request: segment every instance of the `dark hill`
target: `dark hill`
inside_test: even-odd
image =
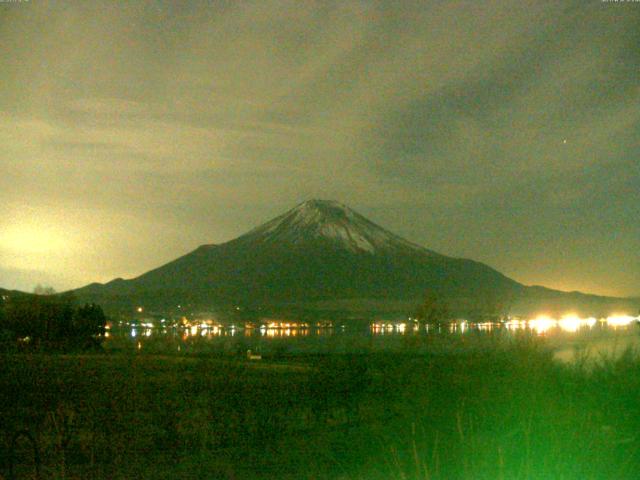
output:
[[[187,303],[203,307],[230,305],[256,306],[313,305],[329,306],[333,303],[348,307],[350,301],[375,300],[378,305],[413,305],[428,289],[469,309],[480,299],[507,299],[511,302],[527,298],[529,289],[482,263],[442,255],[407,241],[378,226],[342,204],[331,201],[311,200],[231,241],[218,245],[204,245],[177,259],[131,280],[116,279],[106,284],[92,284],[75,291],[80,298],[97,302],[107,307],[118,305],[127,308],[140,303],[160,309]],[[570,295],[550,290],[552,297]],[[536,291],[533,299],[547,298]]]

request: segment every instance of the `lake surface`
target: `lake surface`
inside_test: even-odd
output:
[[[463,320],[441,325],[426,325],[413,322],[393,322],[373,321],[360,326],[338,325],[311,326],[295,321],[266,322],[260,325],[250,324],[222,325],[204,321],[169,327],[148,322],[125,322],[118,326],[113,326],[106,332],[104,345],[108,349],[125,349],[156,353],[215,353],[244,354],[250,350],[255,354],[348,353],[364,351],[444,351],[452,349],[493,348],[497,342],[523,338],[536,338],[553,351],[556,359],[569,362],[587,357],[593,360],[620,355],[629,348],[640,349],[640,317],[622,315],[599,319],[568,316],[558,319],[542,316],[531,319],[515,319],[503,322],[472,323]]]

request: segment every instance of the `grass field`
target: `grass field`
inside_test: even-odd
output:
[[[116,353],[87,355],[7,354],[0,357],[0,475],[9,478],[12,455],[16,478],[35,478],[36,463],[44,479],[189,478],[281,479],[636,479],[640,468],[640,359],[631,352],[614,360],[603,359],[595,366],[557,364],[541,343],[521,337],[486,350],[423,354],[377,353],[302,355],[251,363],[241,357],[173,356]],[[14,432],[26,430],[34,437],[39,453],[39,462],[34,461],[33,450],[24,434],[12,448]]]

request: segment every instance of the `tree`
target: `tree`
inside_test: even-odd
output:
[[[433,291],[429,290],[425,294],[423,301],[418,307],[414,315],[418,321],[430,324],[433,324],[447,321],[451,319],[451,315],[447,303],[442,298],[437,296]]]
[[[54,295],[56,292],[54,288],[50,286],[44,286],[38,283],[34,289],[33,293],[37,295],[41,295],[45,296]]]
[[[7,333],[15,341],[37,348],[41,347],[52,348],[70,348],[94,346],[99,342],[99,335],[103,333],[107,321],[102,308],[94,304],[87,304],[83,306],[77,307],[73,297],[69,295],[44,296],[38,295],[28,295],[28,296],[12,298],[4,303],[1,328],[5,332],[2,336],[7,337]]]
[[[74,311],[72,319],[72,330],[76,337],[92,338],[96,336],[104,333],[106,322],[106,317],[101,307],[92,303],[79,307]]]
[[[476,321],[493,322],[497,322],[507,318],[511,310],[514,300],[514,295],[510,292],[503,292],[499,293],[495,292],[485,292],[478,300],[474,315]]]

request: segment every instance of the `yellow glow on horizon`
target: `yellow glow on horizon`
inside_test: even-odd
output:
[[[65,289],[80,281],[71,282],[72,278],[80,275],[77,263],[82,249],[87,246],[88,240],[81,233],[81,229],[77,222],[69,221],[65,217],[52,212],[49,218],[38,213],[27,210],[11,217],[5,218],[0,229],[0,256],[3,260],[3,268],[37,272],[45,276],[57,277],[57,281],[69,282],[66,286],[54,285],[57,289]],[[33,283],[41,280],[34,278]]]
[[[45,254],[57,251],[63,251],[67,249],[71,239],[67,231],[57,226],[46,224],[36,221],[25,221],[11,225],[0,233],[0,246],[19,255],[32,255]]]

